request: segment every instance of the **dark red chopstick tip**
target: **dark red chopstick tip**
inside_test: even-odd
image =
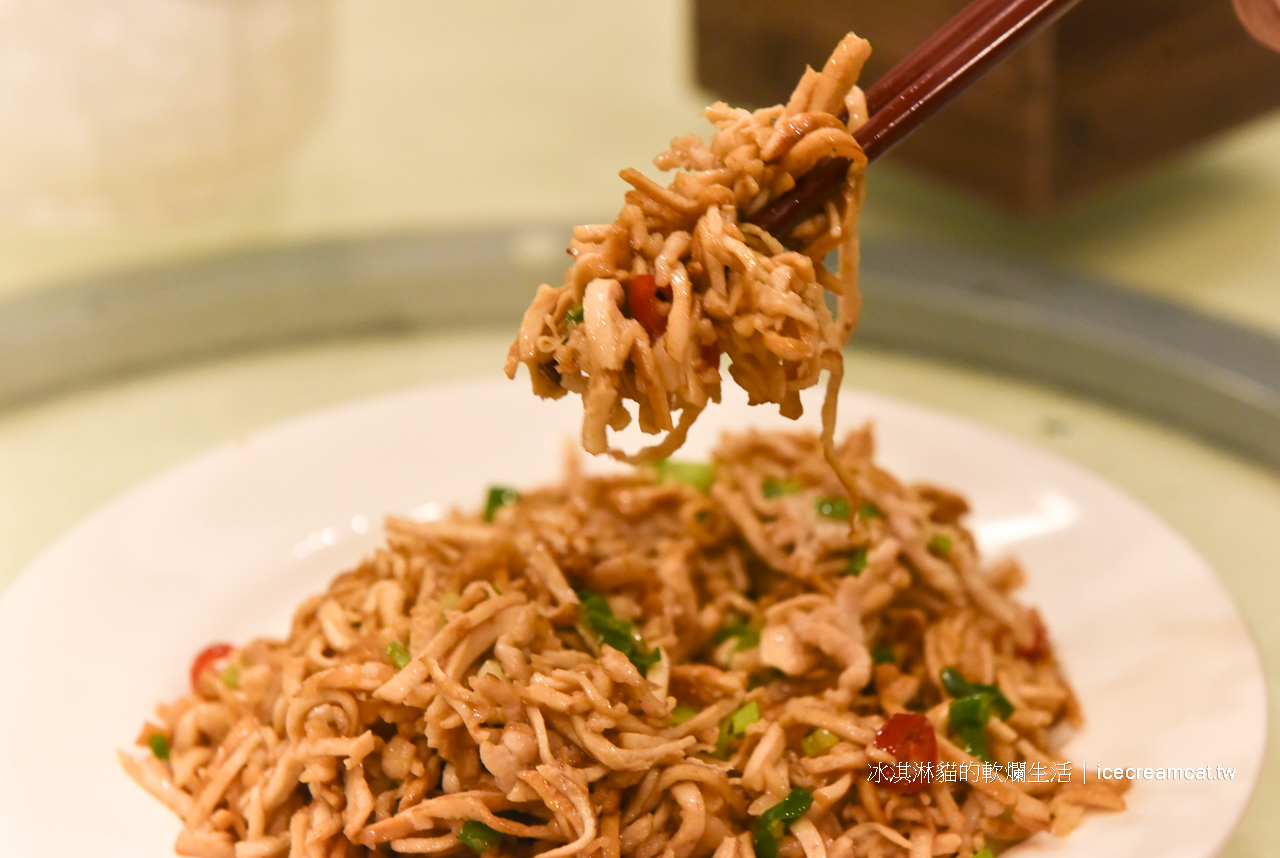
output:
[[[1002,58],[1008,55],[1075,5],[1078,0],[975,0],[867,90],[870,118],[853,134],[870,162],[882,155]],[[849,167],[846,159],[825,159],[798,180],[791,192],[773,200],[749,220],[780,238],[820,208],[838,189]]]
[[[750,222],[776,236],[785,236],[801,222],[817,212],[838,189],[847,174],[851,161],[846,158],[823,158],[813,168],[798,179],[794,187],[786,194],[772,201],[751,218]]]

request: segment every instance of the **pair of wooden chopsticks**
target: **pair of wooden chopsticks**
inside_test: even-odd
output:
[[[984,72],[1075,5],[1078,0],[974,0],[866,90],[869,119],[853,134],[870,161],[880,156]],[[850,162],[846,159],[832,158],[821,161],[798,181],[792,191],[776,199],[751,218],[752,222],[777,235],[783,235],[819,208],[844,180]]]

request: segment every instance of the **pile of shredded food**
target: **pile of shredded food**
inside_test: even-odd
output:
[[[1023,575],[1014,560],[982,561],[964,524],[965,500],[941,487],[902,484],[872,463],[872,434],[865,428],[844,438],[835,453],[864,489],[855,507],[846,500],[815,433],[748,433],[725,437],[709,463],[663,463],[609,476],[587,476],[572,462],[563,484],[519,493],[494,487],[482,512],[425,523],[393,519],[385,547],[299,607],[287,638],[209,647],[192,665],[192,693],[160,708],[138,740],[148,753],[120,756],[128,773],[183,819],[177,852],[207,858],[300,858],[395,854],[486,855],[495,858],[832,858],[951,855],[984,858],[1039,831],[1067,834],[1089,808],[1120,810],[1122,783],[1090,781],[1052,748],[1080,715],[1037,614],[1010,597]]]
[[[542,285],[530,305],[507,358],[506,371],[513,378],[520,363],[527,366],[537,395],[558,398],[571,391],[582,395],[584,405],[582,446],[593,455],[607,452],[631,462],[655,461],[677,449],[707,401],[719,401],[722,355],[732,376],[754,403],[776,403],[786,417],[801,415],[800,391],[816,384],[823,369],[829,372],[824,427],[829,448],[834,428],[835,396],[842,374],[841,350],[858,317],[858,214],[863,194],[864,154],[851,134],[866,118],[865,98],[855,83],[871,48],[852,33],[840,43],[820,73],[808,68],[787,104],[752,112],[716,102],[703,113],[718,129],[707,143],[694,134],[678,138],[654,162],[659,169],[679,171],[666,188],[631,168],[620,174],[632,188],[615,223],[577,227],[568,251],[574,260],[561,286]],[[815,212],[782,237],[749,222],[753,216],[796,188],[797,181],[820,162],[849,163],[846,180]],[[651,434],[667,433],[660,442],[630,456],[610,447],[608,433],[632,422],[625,400],[634,400],[640,429]],[[827,271],[823,259],[833,250],[839,250],[837,271]],[[827,292],[836,297],[836,315],[827,306]]]

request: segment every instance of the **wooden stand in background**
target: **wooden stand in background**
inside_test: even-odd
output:
[[[1229,0],[1084,0],[1058,23],[987,74],[885,157],[1022,211],[1045,212],[1098,187],[1125,178],[1152,163],[1280,105],[1280,57],[1253,43],[1234,18]],[[872,42],[874,53],[862,79],[869,84],[962,7],[964,0],[695,0],[698,81],[715,95],[737,105],[756,107],[784,101],[807,64],[819,67],[839,38],[851,29]]]

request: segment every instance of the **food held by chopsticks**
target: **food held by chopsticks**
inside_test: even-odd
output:
[[[807,70],[787,104],[752,112],[716,103],[703,113],[718,129],[707,143],[693,135],[678,138],[654,161],[659,168],[678,171],[666,188],[630,168],[620,174],[632,187],[616,222],[576,228],[569,251],[574,259],[561,286],[542,285],[526,313],[505,365],[510,377],[521,363],[528,367],[535,392],[546,397],[580,394],[584,405],[582,444],[591,453],[613,452],[631,461],[662,459],[680,446],[699,411],[720,396],[722,356],[727,357],[727,371],[755,403],[776,403],[787,417],[801,415],[800,391],[816,384],[826,368],[833,391],[841,378],[841,348],[857,320],[858,215],[865,158],[851,131],[866,118],[865,101],[855,82],[871,48],[852,33],[840,43],[821,71]],[[750,223],[751,216],[787,193],[820,162],[843,158],[842,175],[814,212],[783,236]],[[627,400],[635,402],[635,418],[646,433],[667,433],[661,442],[630,456],[611,449],[608,434],[632,422]],[[840,252],[837,271],[828,271],[823,261],[832,249]],[[824,415],[828,441],[834,425],[834,400]],[[836,297],[836,314],[827,309],[827,292]]]

